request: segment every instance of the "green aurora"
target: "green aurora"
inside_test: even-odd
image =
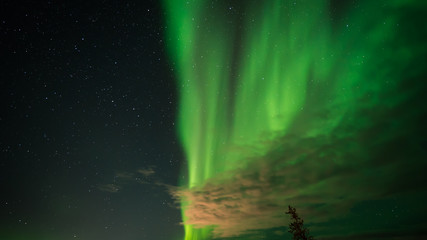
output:
[[[422,186],[426,180],[426,128],[423,123],[427,110],[423,95],[426,91],[426,16],[427,5],[425,1],[390,0],[386,1],[358,1],[351,3],[336,1],[240,1],[164,0],[167,45],[176,76],[180,99],[178,132],[188,163],[182,174],[188,177],[181,184],[181,190],[176,194],[180,198],[185,229],[185,240],[201,240],[214,238],[257,239],[261,236],[271,239],[285,239],[288,220],[284,213],[288,204],[294,205],[302,212],[314,235],[325,239],[336,237],[375,238],[379,236],[405,236],[418,233],[427,226],[423,216],[427,212],[423,202],[427,200],[426,188]],[[240,190],[239,198],[229,196]],[[227,206],[219,213],[214,211],[222,206]]]

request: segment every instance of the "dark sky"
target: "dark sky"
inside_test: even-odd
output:
[[[174,203],[160,183],[177,185],[182,153],[176,138],[174,122],[177,105],[173,74],[165,55],[163,39],[162,14],[158,1],[106,1],[0,1],[0,89],[2,99],[0,117],[0,180],[1,184],[0,211],[0,239],[166,239],[183,236],[179,209],[170,206]]]

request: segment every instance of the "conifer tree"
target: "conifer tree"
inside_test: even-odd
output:
[[[314,240],[313,236],[309,236],[309,231],[308,229],[304,227],[304,220],[298,216],[298,215],[295,208],[289,205],[286,214],[290,214],[291,217],[291,221],[289,225],[289,230],[287,231],[293,234],[293,240]]]

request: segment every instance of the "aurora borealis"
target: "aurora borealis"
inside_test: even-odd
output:
[[[427,239],[427,161],[427,81],[427,0],[165,0],[41,1],[1,0],[0,8],[0,240],[290,240],[288,205],[294,206],[315,240],[412,240]]]
[[[189,176],[173,194],[180,200],[185,230],[185,240],[201,240],[217,238],[250,239],[285,239],[287,219],[284,212],[288,204],[294,205],[301,212],[313,234],[323,239],[377,239],[381,237],[414,237],[425,235],[426,221],[422,219],[427,210],[424,203],[427,199],[425,170],[426,166],[426,129],[424,125],[427,108],[423,96],[426,91],[426,60],[427,56],[425,14],[427,4],[423,1],[291,1],[280,0],[264,1],[185,1],[165,0],[166,43],[175,72],[179,96],[178,133],[188,162],[181,174]]]

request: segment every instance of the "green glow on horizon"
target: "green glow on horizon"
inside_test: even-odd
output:
[[[359,12],[350,13],[347,21],[332,21],[330,16],[329,1],[287,1],[276,0],[268,1],[249,1],[243,11],[247,14],[240,18],[228,14],[228,3],[220,0],[215,6],[207,1],[193,1],[165,0],[168,48],[175,69],[180,98],[178,133],[188,161],[188,181],[180,184],[188,188],[204,185],[206,180],[225,172],[245,166],[247,157],[262,155],[270,150],[266,143],[294,131],[291,127],[304,125],[305,130],[301,132],[307,136],[326,135],[331,133],[344,118],[363,105],[375,105],[381,101],[376,93],[393,89],[399,79],[390,78],[388,69],[376,69],[382,64],[380,56],[397,58],[406,63],[412,57],[409,49],[402,48],[395,52],[379,48],[388,36],[392,36],[397,23],[395,16],[380,13],[376,16],[366,16]],[[185,224],[185,240],[195,240],[210,239],[210,228],[199,229]],[[321,122],[302,118],[307,112],[329,108],[330,118]],[[406,1],[388,1],[391,6],[397,7]],[[405,96],[386,103],[390,108]],[[358,100],[368,95],[372,97],[363,104]],[[364,4],[366,12],[372,8],[367,0]],[[185,220],[185,201],[181,209]],[[296,123],[302,119],[306,124]],[[373,78],[367,83],[364,79]],[[374,3],[372,9],[380,3]]]

